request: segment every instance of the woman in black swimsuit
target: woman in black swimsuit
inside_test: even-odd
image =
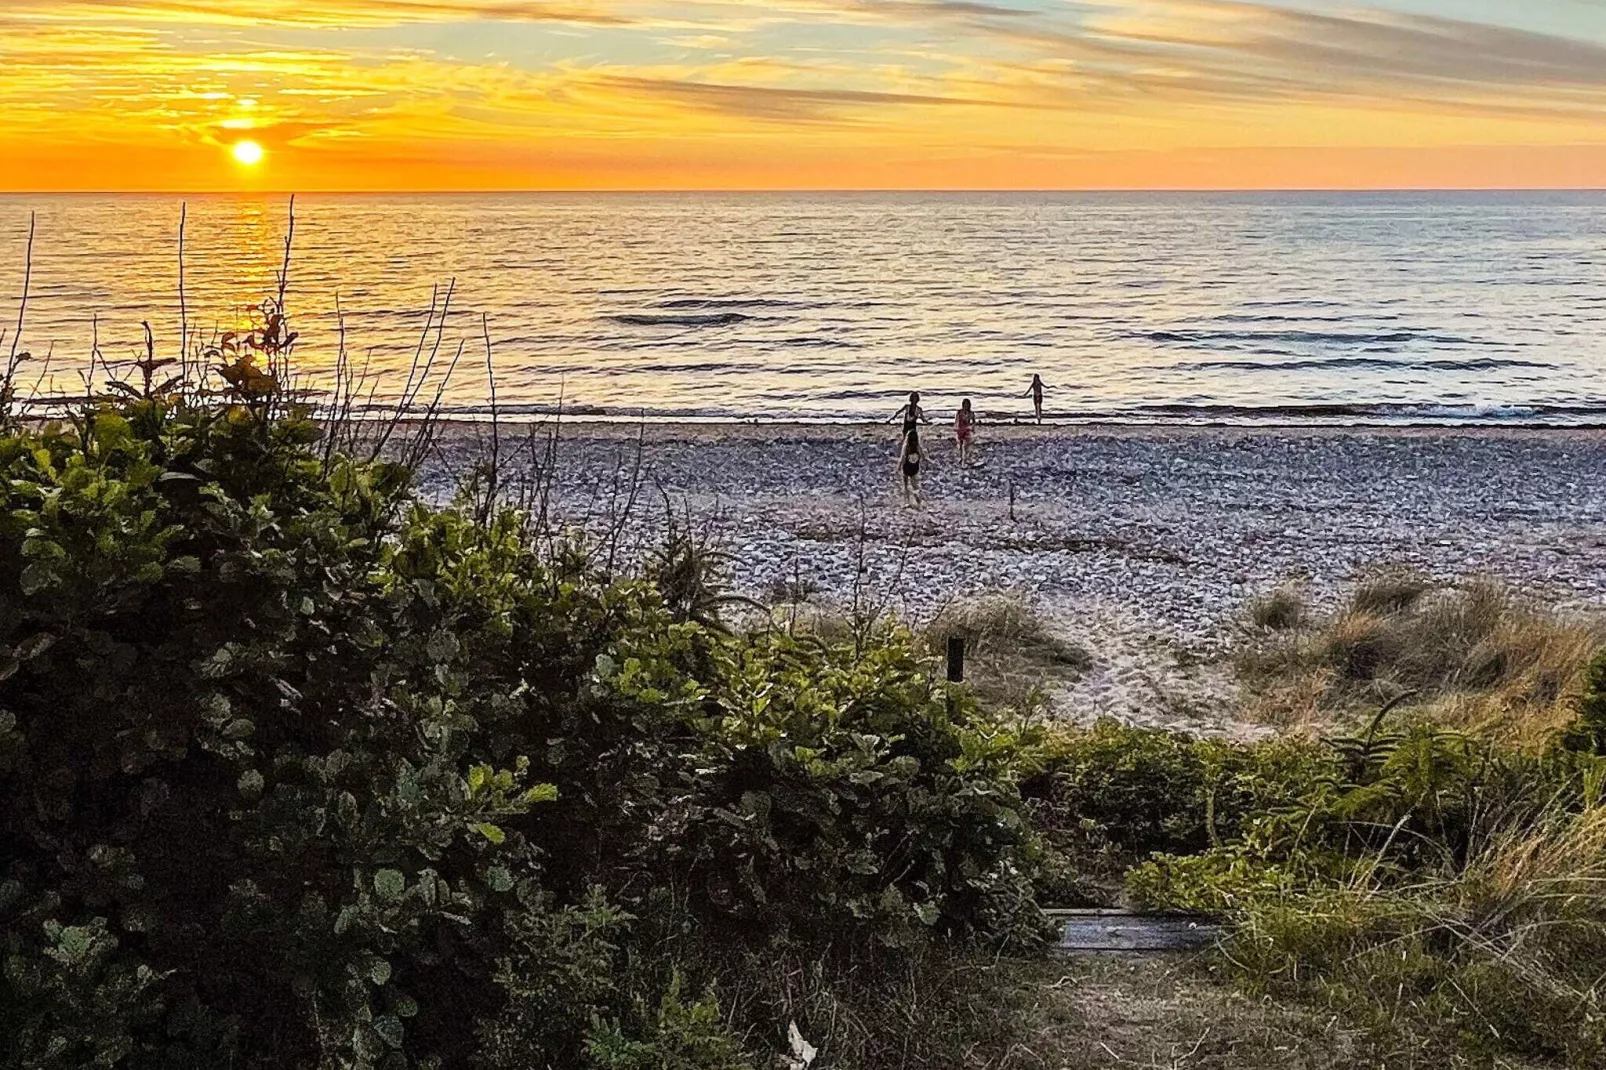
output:
[[[906,506],[918,506],[921,502],[919,484],[921,457],[918,430],[911,424],[906,424],[899,462],[904,497]]]
[[[929,419],[925,414],[920,404],[921,396],[918,391],[913,391],[909,394],[908,401],[889,422],[895,422],[902,421],[903,432],[905,436],[915,429],[918,423],[930,423]]]

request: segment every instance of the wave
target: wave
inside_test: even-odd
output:
[[[1561,405],[1539,404],[1349,403],[1286,404],[1259,406],[1250,405],[1177,403],[1149,405],[1105,413],[1078,414],[1078,418],[1101,420],[1136,420],[1140,422],[1225,423],[1272,425],[1328,425],[1365,426],[1384,425],[1529,426],[1606,427],[1606,401],[1595,403]]]
[[[1431,403],[1334,403],[1247,405],[1203,403],[1165,403],[1113,409],[1090,408],[1066,412],[1047,421],[1051,424],[1155,425],[1273,427],[1463,427],[1606,428],[1606,401],[1574,405],[1435,404]],[[567,404],[561,408],[562,418],[609,422],[687,422],[855,425],[873,418],[846,412],[802,412],[786,407],[768,413],[716,407],[639,407]],[[559,415],[559,407],[551,404],[511,404],[498,407],[502,418],[516,420]],[[476,421],[488,418],[491,409],[482,403],[443,407],[442,416]],[[992,410],[984,413],[992,423],[1034,423],[1030,413]],[[865,399],[862,392],[841,391],[813,399],[852,402]],[[789,395],[772,399],[783,403],[799,399]]]
[[[741,313],[728,311],[705,314],[689,314],[685,315],[640,313],[611,315],[602,317],[612,322],[627,326],[646,327],[669,326],[689,327],[728,326],[747,321],[753,317]]]
[[[1136,333],[1130,337],[1162,344],[1199,345],[1217,343],[1275,343],[1329,345],[1369,345],[1419,343],[1440,345],[1480,346],[1494,343],[1466,337],[1406,330],[1381,332],[1334,332],[1297,330],[1277,331],[1162,331]]]
[[[721,310],[751,308],[785,308],[808,307],[806,303],[775,298],[677,298],[659,302],[653,307],[674,310]]]
[[[1526,360],[1503,358],[1482,358],[1423,360],[1399,360],[1380,357],[1334,357],[1313,359],[1264,362],[1245,360],[1221,360],[1201,361],[1169,366],[1170,370],[1187,372],[1254,371],[1279,373],[1293,371],[1347,370],[1471,372],[1507,369],[1551,369],[1551,365]]]

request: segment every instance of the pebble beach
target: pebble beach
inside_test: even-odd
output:
[[[760,600],[788,591],[843,605],[860,598],[917,623],[957,600],[1003,591],[1025,594],[1070,638],[1093,653],[1097,667],[1059,702],[1077,715],[1208,722],[1219,715],[1227,685],[1213,660],[1234,638],[1247,599],[1285,584],[1297,584],[1319,605],[1371,567],[1406,564],[1448,581],[1488,575],[1557,606],[1589,613],[1606,606],[1606,431],[1462,428],[1347,429],[1051,426],[982,427],[975,466],[959,466],[947,428],[928,428],[922,506],[904,507],[895,480],[897,428],[877,425],[567,424],[560,430],[552,504],[566,520],[596,527],[619,509],[621,487],[641,488],[627,525],[640,541],[662,531],[665,502],[729,553],[737,589]],[[447,426],[425,488],[440,495],[483,452],[487,431],[481,424]]]

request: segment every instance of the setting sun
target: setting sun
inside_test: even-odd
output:
[[[232,154],[237,162],[248,167],[255,166],[261,163],[265,156],[264,150],[260,144],[254,141],[244,140],[233,145]]]

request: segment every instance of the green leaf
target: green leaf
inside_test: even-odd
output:
[[[238,789],[247,799],[254,800],[262,795],[265,785],[264,778],[261,772],[254,769],[247,771],[241,775],[237,782]]]
[[[506,835],[503,829],[492,823],[479,823],[474,826],[475,830],[493,844],[500,845],[505,841]]]
[[[402,1046],[405,1034],[405,1029],[401,1021],[395,1015],[387,1015],[375,1019],[373,1025],[374,1030],[387,1045],[394,1049],[398,1049]]]
[[[559,796],[559,790],[556,785],[549,783],[543,783],[530,787],[521,797],[523,802],[532,804],[552,802],[557,800]]]
[[[22,571],[19,578],[19,586],[23,595],[30,596],[55,584],[57,580],[55,572],[47,565],[41,562],[35,562],[26,566]]]
[[[457,637],[449,631],[443,630],[437,630],[430,637],[426,645],[426,651],[431,660],[438,664],[444,664],[455,660],[459,651],[459,643]]]
[[[513,888],[515,883],[511,874],[506,868],[498,866],[488,869],[486,876],[488,885],[494,891],[500,893],[509,891]]]
[[[15,647],[15,656],[20,661],[28,661],[41,655],[50,649],[57,641],[58,637],[48,633],[37,633]]]
[[[402,873],[394,869],[380,869],[374,876],[374,887],[377,894],[384,900],[392,901],[401,897],[406,887],[406,880]]]

